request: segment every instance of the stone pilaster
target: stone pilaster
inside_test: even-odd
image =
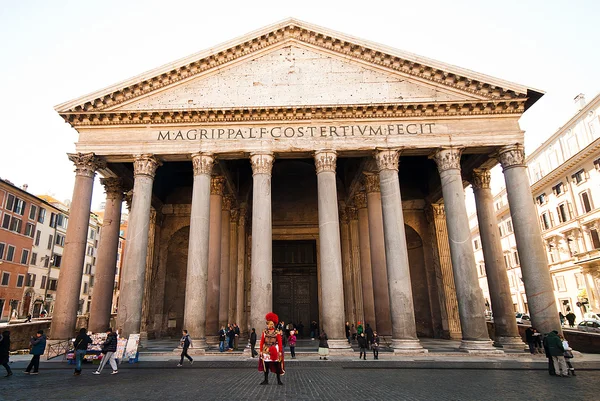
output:
[[[236,309],[235,320],[239,326],[242,335],[247,334],[247,315],[245,305],[245,294],[246,250],[246,232],[247,204],[241,203],[239,211],[239,222],[237,232],[237,271],[236,294]]]
[[[505,179],[507,196],[509,203],[524,284],[527,296],[527,300],[533,326],[543,333],[555,330],[562,331],[557,311],[552,283],[548,268],[548,264],[538,221],[538,214],[531,195],[531,191],[526,168],[524,151],[522,145],[512,145],[501,148],[498,152],[497,156],[502,166]]]
[[[472,174],[471,181],[475,198],[479,230],[484,258],[487,278],[494,318],[495,334],[494,344],[503,348],[523,350],[524,344],[518,332],[518,328],[514,314],[510,286],[504,263],[502,247],[498,229],[493,197],[490,185],[491,175],[488,169],[475,169]]]
[[[343,276],[344,294],[344,303],[346,314],[346,320],[349,322],[355,322],[355,308],[354,303],[355,297],[353,289],[351,258],[350,232],[349,223],[349,218],[345,204],[341,203],[339,206],[340,214],[341,244]]]
[[[228,322],[229,308],[230,272],[230,226],[232,198],[231,196],[225,196],[222,203],[221,220],[221,251],[220,274],[219,308],[219,326],[225,326],[229,323],[234,323],[229,321]]]
[[[252,230],[251,253],[251,310],[250,323],[251,327],[259,328],[264,326],[266,314],[272,311],[272,221],[271,198],[271,178],[274,159],[272,154],[259,153],[250,156],[253,174]]]
[[[460,168],[461,148],[444,148],[435,152],[432,156],[437,165],[441,180],[442,190],[445,207],[451,257],[458,300],[459,313],[462,331],[462,340],[460,349],[467,352],[502,352],[495,350],[489,337],[484,314],[484,301],[482,292],[479,286],[474,256],[470,238],[470,230],[466,208],[464,191]]]
[[[365,192],[359,192],[355,195],[354,202],[357,209],[358,219],[358,237],[360,250],[359,254],[360,260],[360,268],[361,286],[363,298],[363,306],[364,318],[363,322],[363,328],[366,321],[376,327],[376,321],[374,297],[373,286],[373,279],[371,263],[370,241],[369,234],[369,223],[367,205],[367,198]]]
[[[376,324],[373,328],[381,335],[386,336],[392,335],[392,325],[390,311],[390,302],[387,273],[382,207],[379,176],[373,173],[365,173],[365,184],[367,196],[367,206],[369,222],[369,231],[373,289]]]
[[[417,337],[408,254],[405,231],[399,180],[398,176],[399,152],[394,150],[382,150],[377,152],[375,157],[379,174],[381,196],[387,275],[387,282],[389,293],[390,312],[392,327],[392,345],[395,353],[424,353],[428,352],[421,345]]]
[[[149,234],[150,213],[153,182],[156,170],[161,164],[155,156],[146,154],[134,157],[134,183],[132,205],[129,217],[127,241],[127,248],[124,259],[121,287],[117,319],[117,327],[121,335],[126,337],[134,333],[140,333],[142,312],[142,301],[144,297],[144,286],[146,267],[146,262]]]
[[[233,208],[230,212],[230,217],[229,232],[230,238],[229,242],[230,246],[230,257],[229,294],[228,322],[233,322],[239,324],[239,323],[236,319],[236,312],[237,280],[238,258],[237,260],[238,242],[238,233],[239,209]]]
[[[358,210],[354,207],[348,207],[347,212],[349,220],[350,241],[351,247],[351,270],[355,308],[355,319],[350,323],[356,325],[356,321],[365,321],[363,302],[363,296],[361,280],[360,257],[359,227],[358,218]]]
[[[209,239],[207,299],[206,324],[206,336],[208,342],[218,342],[219,320],[220,285],[221,267],[221,242],[222,220],[221,212],[225,178],[221,176],[215,176],[211,178],[210,186]]]
[[[76,175],[71,206],[69,212],[69,221],[62,258],[61,275],[58,285],[54,307],[50,337],[54,340],[71,339],[75,333],[80,290],[87,243],[87,236],[94,178],[97,170],[105,166],[104,160],[91,153],[85,154],[68,154],[69,159],[74,163]]]
[[[104,216],[98,248],[96,268],[94,278],[94,295],[91,303],[88,329],[93,332],[104,332],[110,325],[110,318],[115,279],[121,216],[121,211],[124,191],[122,178],[103,178],[100,183],[105,187],[106,197]]]
[[[344,293],[343,278],[339,221],[336,180],[336,164],[337,156],[334,150],[315,151],[315,162],[318,185],[318,201],[320,274],[322,315],[322,325],[329,338],[330,350],[350,350],[344,331]]]

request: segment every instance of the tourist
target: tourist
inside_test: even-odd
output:
[[[525,331],[526,341],[528,345],[530,352],[532,355],[537,353],[538,352],[537,343],[539,340],[540,335],[534,327],[530,326]]]
[[[294,359],[295,359],[295,355],[296,337],[295,332],[294,330],[290,330],[290,334],[288,339],[290,350],[291,358]]]
[[[118,340],[116,333],[114,333],[110,327],[107,331],[107,338],[102,345],[102,352],[103,356],[100,364],[97,370],[93,373],[96,375],[100,375],[103,369],[107,362],[109,362],[112,369],[112,373],[113,375],[118,373],[118,370],[116,362],[116,355]]]
[[[569,374],[573,375],[571,376],[576,376],[574,367],[573,366],[571,362],[571,361],[573,357],[572,348],[570,347],[568,342],[562,334],[559,337],[561,338],[564,350],[564,355],[565,361],[568,367]]]
[[[228,327],[227,335],[228,339],[228,351],[233,353],[235,335],[235,331],[232,324],[229,324]]]
[[[75,354],[76,366],[73,374],[77,376],[81,374],[82,366],[82,362],[87,352],[88,345],[93,342],[89,335],[87,333],[87,328],[81,328],[78,335],[73,342]]]
[[[360,321],[358,321],[357,324],[357,337],[361,335],[364,331],[363,327]]]
[[[32,318],[32,315],[30,314],[28,314],[24,322],[25,323],[31,322]]]
[[[314,340],[316,335],[317,335],[318,327],[317,322],[313,320],[310,325],[310,327],[311,333],[310,331],[311,340]]]
[[[566,320],[568,321],[569,327],[573,328],[575,325],[576,316],[572,311],[568,311],[570,312],[566,315]]]
[[[302,322],[303,321],[299,321],[299,322],[296,328],[297,328],[297,333],[300,338],[303,338],[303,334],[304,326]]]
[[[351,337],[351,338],[353,341],[356,340],[357,335],[357,331],[355,326],[356,325],[352,324],[350,329]]]
[[[178,365],[176,366],[180,367],[183,366],[184,357],[185,357],[189,360],[190,364],[193,364],[193,358],[188,355],[188,348],[193,347],[191,338],[190,337],[187,330],[182,330],[182,337],[180,340],[180,344],[182,348],[182,352],[180,357],[180,361]]]
[[[329,354],[328,337],[324,329],[323,328],[319,336],[319,345],[318,352],[321,360],[321,358],[327,361],[327,357]]]
[[[8,377],[12,376],[12,371],[9,365],[10,341],[10,331],[6,330],[0,336],[0,364],[6,369],[7,373],[4,377]]]
[[[568,371],[566,363],[564,356],[564,349],[562,341],[558,335],[558,331],[554,330],[554,331],[547,333],[544,339],[544,347],[547,351],[547,355],[550,355],[552,359],[555,373],[557,376],[568,377]]]
[[[44,354],[45,349],[46,345],[46,337],[44,334],[43,330],[38,330],[35,336],[31,337],[30,341],[31,349],[29,353],[33,356],[31,360],[24,373],[27,374],[37,375],[39,370],[40,356]]]
[[[359,359],[364,358],[365,361],[366,359],[367,345],[367,340],[364,333],[365,332],[361,332],[357,339],[360,350]]]
[[[224,352],[225,348],[225,344],[226,334],[225,326],[221,326],[221,328],[219,331],[219,348],[220,352]]]
[[[233,324],[234,334],[234,350],[238,351],[238,344],[239,340],[240,332],[239,326],[235,323]]]
[[[373,329],[371,328],[369,323],[366,323],[365,333],[366,335],[367,342],[367,346],[369,349],[371,345],[373,340]]]
[[[350,327],[349,322],[346,322],[345,325],[345,333],[347,340],[350,344],[351,341],[350,334]]]
[[[270,312],[265,316],[267,327],[263,332],[261,337],[260,346],[259,363],[258,370],[264,372],[264,380],[259,384],[264,385],[268,385],[268,374],[269,370],[277,375],[277,381],[278,385],[282,385],[280,376],[285,373],[284,364],[284,358],[281,332],[275,329],[275,326],[278,322],[278,317],[274,312]]]
[[[561,326],[564,325],[565,321],[565,317],[562,312],[559,312],[559,317]]]
[[[372,346],[373,354],[375,360],[379,359],[378,358],[379,351],[380,345],[380,338],[375,330],[373,333],[372,343],[371,341]]]
[[[257,354],[258,354],[255,349],[257,338],[255,328],[253,328],[251,330],[250,339],[251,353],[253,359]]]

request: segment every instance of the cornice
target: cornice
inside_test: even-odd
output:
[[[466,116],[522,114],[525,110],[525,99],[514,99],[510,100],[443,102],[387,104],[323,105],[273,107],[263,107],[195,109],[175,110],[95,111],[64,112],[60,115],[73,126],[88,126],[157,124],[238,122],[255,121],[298,121],[338,119],[406,118],[426,117],[431,118]]]

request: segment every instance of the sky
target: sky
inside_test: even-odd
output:
[[[600,1],[549,1],[505,0],[501,2],[469,1],[381,1],[377,2],[353,1],[252,2],[248,1],[136,1],[0,0],[0,104],[2,128],[0,135],[0,176],[19,186],[27,184],[29,192],[37,195],[49,194],[63,201],[71,198],[75,176],[73,166],[65,154],[74,152],[78,134],[54,110],[54,106],[103,88],[162,65],[287,18],[292,17],[368,40],[541,90],[546,93],[520,120],[521,128],[526,131],[526,151],[531,152],[571,117],[576,111],[573,99],[580,92],[590,99],[600,92]],[[91,209],[98,209],[105,196],[97,178]],[[494,178],[496,188],[503,184]]]

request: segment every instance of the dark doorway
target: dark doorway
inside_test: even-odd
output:
[[[316,252],[316,240],[298,240],[294,241],[273,241],[273,310],[279,317],[280,321],[285,321],[286,325],[291,322],[297,325],[302,322],[304,329],[304,333],[299,333],[301,337],[306,334],[310,326],[310,322],[314,320],[318,322],[318,294]]]

